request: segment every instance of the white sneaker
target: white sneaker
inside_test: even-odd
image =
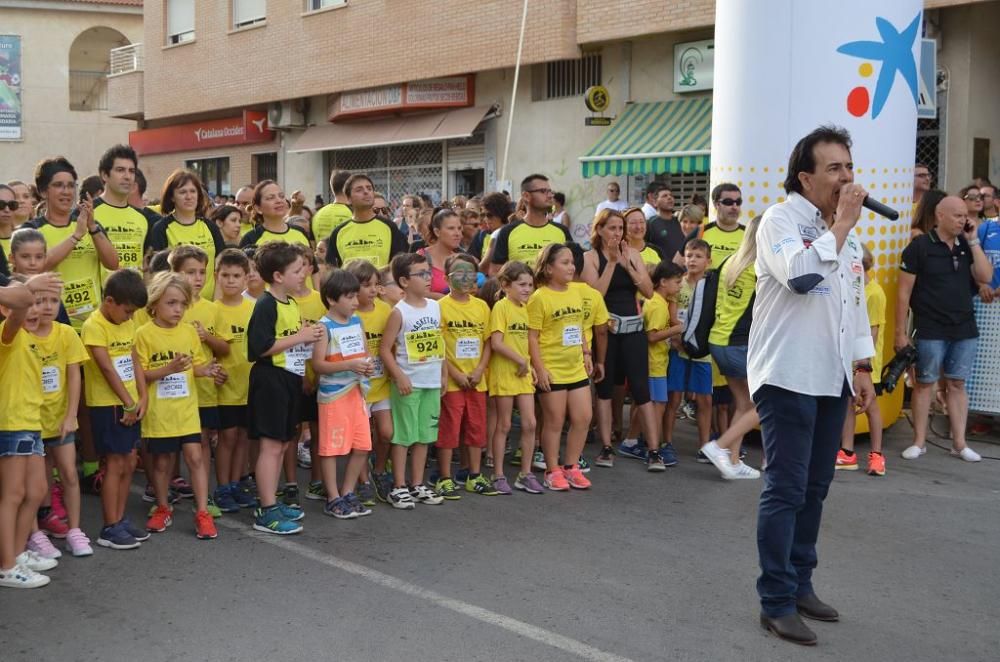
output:
[[[415,508],[415,503],[408,488],[404,487],[394,488],[389,494],[389,502],[395,509],[411,509]]]
[[[723,478],[730,479],[736,478],[737,468],[731,462],[731,455],[729,451],[721,448],[714,440],[704,445],[701,449],[702,454],[721,472]]]
[[[45,571],[52,569],[58,566],[58,560],[43,557],[31,550],[27,549],[15,558],[15,563],[36,572]]]
[[[903,451],[902,451],[901,455],[904,459],[911,460],[918,458],[926,453],[926,447],[919,447],[915,445],[911,445]]]
[[[967,446],[959,451],[952,449],[950,452],[952,456],[958,457],[967,462],[978,462],[982,459],[981,455]]]
[[[741,461],[736,465],[730,465],[733,471],[733,475],[730,476],[724,475],[724,478],[731,480],[750,479],[756,479],[760,478],[760,472]]]
[[[49,577],[38,573],[26,567],[19,565],[15,565],[15,567],[8,570],[0,570],[0,587],[19,588],[37,588],[45,586],[51,581]]]
[[[410,492],[413,499],[417,502],[428,505],[439,505],[443,503],[444,499],[439,495],[425,485],[421,484],[413,488]]]
[[[297,445],[297,460],[298,466],[304,469],[311,468],[312,463],[311,458],[309,445],[303,442],[299,442]]]
[[[533,455],[532,468],[539,471],[547,471],[547,466],[544,455],[541,451],[535,451]]]

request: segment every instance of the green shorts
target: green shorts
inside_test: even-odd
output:
[[[413,388],[410,394],[406,396],[400,395],[395,384],[392,384],[390,394],[391,408],[394,431],[392,444],[408,447],[416,443],[429,444],[437,443],[438,429],[441,401],[440,388]]]

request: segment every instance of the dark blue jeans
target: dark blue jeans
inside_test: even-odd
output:
[[[835,462],[850,394],[846,381],[840,397],[820,397],[803,395],[770,385],[761,386],[752,396],[760,418],[765,459],[764,488],[759,501],[757,540],[761,573],[757,586],[763,612],[772,618],[796,612],[796,598],[813,593],[811,577],[817,562],[816,545],[822,513],[822,506],[834,474]]]

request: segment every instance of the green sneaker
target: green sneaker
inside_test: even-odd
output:
[[[450,477],[442,477],[435,484],[435,491],[446,500],[457,500],[461,498],[458,486],[456,484]]]
[[[222,512],[220,508],[216,505],[213,498],[209,497],[206,508],[207,512],[211,515],[213,519],[222,518]],[[197,512],[197,508],[195,507],[193,512]]]
[[[491,481],[484,474],[480,474],[475,478],[470,478],[466,480],[465,485],[466,492],[472,492],[490,496],[498,495],[499,493],[494,487]]]
[[[313,500],[320,500],[325,503],[327,499],[327,493],[323,484],[320,480],[310,482],[305,495],[306,499]]]

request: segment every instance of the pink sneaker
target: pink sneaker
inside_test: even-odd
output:
[[[78,528],[73,528],[68,531],[66,538],[66,549],[75,557],[81,557],[93,555],[93,550],[90,544],[89,538]]]
[[[46,534],[39,530],[32,533],[29,537],[27,544],[27,549],[47,559],[59,559],[63,554],[56,548],[52,544]]]
[[[569,490],[569,484],[567,481],[565,473],[560,467],[553,470],[545,472],[544,477],[544,486],[548,489],[554,491],[565,491]]]
[[[57,481],[53,483],[51,491],[51,512],[56,515],[56,517],[62,520],[66,520],[68,516],[63,499],[63,488],[60,482]]]
[[[38,520],[38,527],[49,535],[60,539],[65,538],[69,530],[67,524],[57,517],[54,512],[50,511],[46,517]]]
[[[591,487],[591,482],[588,480],[580,469],[578,465],[574,465],[572,468],[563,470],[569,486],[575,489],[587,489]]]

